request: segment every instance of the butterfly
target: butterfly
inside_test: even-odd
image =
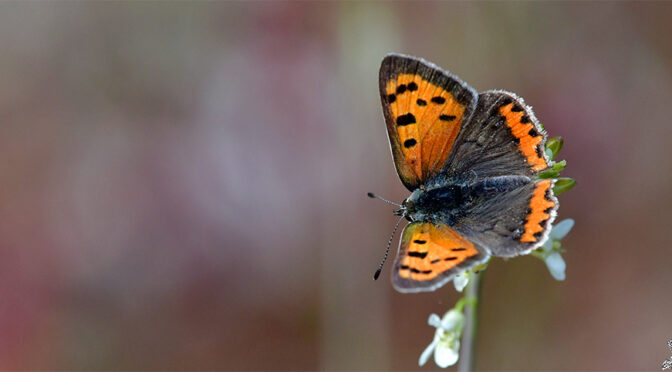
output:
[[[551,161],[545,153],[546,134],[530,107],[518,95],[502,90],[492,90],[479,93],[456,76],[423,59],[400,54],[388,54],[383,58],[379,75],[379,87],[389,141],[396,169],[402,183],[411,193],[396,213],[410,222],[403,230],[393,269],[392,285],[400,292],[432,291],[442,286],[457,274],[487,261],[491,256],[510,257],[527,254],[544,243],[557,213],[558,202],[553,193],[554,180],[538,178],[538,173],[550,167]]]

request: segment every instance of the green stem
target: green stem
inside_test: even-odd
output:
[[[469,372],[474,370],[475,353],[478,325],[477,321],[478,309],[478,305],[480,294],[480,283],[482,272],[478,274],[473,273],[467,286],[466,291],[465,299],[469,299],[464,303],[466,304],[464,329],[461,343],[458,370],[460,372]]]

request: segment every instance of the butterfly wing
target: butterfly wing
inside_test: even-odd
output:
[[[396,168],[403,184],[411,191],[433,177],[442,169],[461,130],[468,122],[476,106],[477,94],[473,89],[457,77],[422,59],[398,54],[389,54],[383,59],[380,70],[379,80],[381,99],[391,148]]]
[[[463,211],[463,215],[453,227],[465,236],[485,247],[495,256],[504,257],[511,257],[528,253],[543,244],[547,238],[558,207],[558,202],[552,191],[554,180],[538,180],[534,181],[524,176],[506,176],[490,178],[480,181],[473,186],[478,192],[472,203]]]
[[[503,91],[487,91],[479,95],[476,109],[470,121],[463,126],[454,144],[452,152],[443,173],[451,177],[473,177],[479,179],[507,175],[520,175],[531,176],[549,167],[549,161],[544,150],[546,134],[530,107],[519,97],[512,93]]]
[[[455,274],[487,260],[490,254],[478,244],[470,240],[444,224],[434,224],[427,222],[413,222],[404,229],[394,266],[393,275],[393,285],[399,292],[409,292],[432,291],[440,287],[453,278]]]

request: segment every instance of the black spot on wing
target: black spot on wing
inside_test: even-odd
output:
[[[446,100],[442,97],[438,96],[437,97],[433,97],[431,100],[431,102],[438,104],[444,104]]]
[[[414,82],[412,82],[408,84],[407,87],[409,91],[416,91],[418,88],[417,84]]]
[[[415,268],[410,268],[410,270],[412,273],[429,274],[433,271],[431,270],[424,270],[422,271]]]
[[[443,114],[441,115],[440,115],[439,119],[443,121],[451,121],[455,119],[457,117],[453,115],[447,115]]]
[[[425,100],[418,98],[416,102],[418,106],[426,106],[427,104],[427,102]]]
[[[427,256],[428,252],[427,252],[409,251],[408,254],[409,257],[417,257],[423,259]]]
[[[404,84],[402,84],[397,87],[396,92],[397,94],[401,94],[405,92],[407,90],[407,86]]]
[[[396,101],[396,95],[394,94],[389,94],[387,97],[387,99],[388,103],[392,103]]]
[[[401,115],[397,117],[396,122],[398,126],[403,126],[412,124],[416,123],[416,119],[414,115],[411,113],[406,113],[408,114]]]
[[[463,106],[467,106],[475,101],[475,92],[465,84],[463,85],[457,80],[455,76],[433,65],[425,63],[414,57],[402,56],[395,55],[386,57],[383,62],[384,68],[390,70],[390,74],[412,74],[420,76],[425,80],[434,85],[442,88],[451,94],[453,98]]]
[[[409,148],[414,146],[418,143],[417,142],[414,138],[410,138],[403,142],[405,143],[403,144],[405,148]]]
[[[413,241],[414,243],[419,244],[425,244],[426,242],[426,240],[423,240],[417,239]]]

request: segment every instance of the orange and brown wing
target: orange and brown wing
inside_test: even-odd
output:
[[[457,138],[445,173],[454,176],[459,175],[472,174],[482,178],[512,175],[520,175],[530,177],[548,168],[549,160],[545,154],[546,134],[530,107],[519,97],[512,93],[504,91],[488,91],[480,94],[474,114]]]
[[[486,261],[489,255],[487,251],[446,225],[426,222],[415,222],[408,225],[403,231],[398,253],[394,264],[393,285],[399,292],[410,292],[433,291],[452,279],[455,274]]]
[[[557,213],[558,205],[558,200],[553,194],[554,180],[531,180],[523,176],[501,176],[487,179],[476,184],[476,188],[492,191],[472,196],[470,205],[462,210],[462,218],[456,221],[454,226],[455,230],[468,232],[468,238],[477,241],[490,251],[492,255],[500,257],[510,257],[527,254],[541,245],[545,242]]]
[[[413,57],[396,54],[389,54],[382,60],[379,79],[381,99],[391,147],[397,171],[403,183],[409,190],[413,190],[440,172],[445,164],[461,129],[469,120],[476,106],[477,94],[472,88],[455,76],[426,61]]]

